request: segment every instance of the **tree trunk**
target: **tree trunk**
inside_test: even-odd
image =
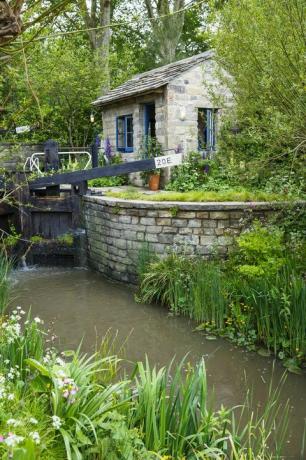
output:
[[[111,1],[109,0],[102,1],[103,7],[102,26],[105,27],[102,31],[102,39],[101,54],[101,58],[104,68],[104,72],[105,79],[102,85],[102,94],[107,92],[110,87],[110,75],[109,60],[110,50],[111,30],[110,26],[111,20]]]
[[[146,7],[148,15],[151,20],[153,36],[153,39],[156,44],[156,54],[163,65],[175,61],[176,57],[176,52],[183,29],[185,16],[184,13],[185,0],[173,0],[173,8],[171,8],[170,0],[159,0],[157,3],[152,0],[145,0]]]
[[[109,56],[110,52],[111,28],[112,4],[111,0],[100,0],[98,3],[96,0],[92,0],[89,8],[85,0],[79,0],[79,5],[87,29],[97,28],[94,30],[88,30],[88,36],[92,48],[97,54],[97,59],[102,71],[103,79],[101,84],[102,94],[108,91],[110,84]]]
[[[22,28],[22,24],[20,16],[21,9],[24,1],[17,1],[14,3],[14,7],[9,5],[8,1],[4,0],[0,0],[0,46],[12,40],[18,36],[21,32]]]

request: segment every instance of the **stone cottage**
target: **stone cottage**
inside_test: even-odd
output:
[[[161,143],[163,150],[170,152],[179,150],[185,152],[198,150],[207,153],[215,151],[217,143],[217,132],[221,109],[214,104],[211,89],[229,99],[227,91],[218,84],[215,75],[216,65],[214,61],[212,50],[169,64],[135,76],[128,81],[99,98],[92,104],[96,107],[102,109],[103,132],[104,138],[108,138],[112,147],[113,151],[120,152],[126,160],[135,159],[145,136],[150,136],[155,138]]]

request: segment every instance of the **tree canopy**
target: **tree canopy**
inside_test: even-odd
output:
[[[306,101],[304,88],[305,80],[304,54],[305,50],[305,33],[303,20],[305,4],[303,0],[288,1],[276,0],[240,0],[236,2],[227,2],[216,16],[218,27],[214,43],[216,48],[218,61],[228,74],[221,76],[234,95],[235,110],[231,111],[230,123],[238,128],[238,133],[233,134],[226,128],[223,146],[223,154],[229,154],[235,162],[248,161],[249,170],[263,173],[280,163],[291,164],[305,151],[306,141],[305,119]]]
[[[305,149],[305,94],[304,90],[305,72],[303,57],[305,49],[304,12],[304,0],[287,1],[279,0],[217,0],[188,2],[183,0],[145,0],[137,1],[115,0],[85,1],[51,0],[4,1],[0,1],[0,53],[7,58],[0,69],[0,129],[9,131],[17,125],[35,125],[37,130],[18,139],[36,141],[51,136],[66,144],[83,145],[91,141],[94,129],[90,121],[91,103],[98,95],[123,82],[135,74],[148,70],[165,63],[201,52],[211,47],[216,48],[216,58],[223,70],[220,77],[233,93],[234,104],[225,117],[219,138],[220,156],[232,166],[236,164],[238,176],[243,176],[238,166],[246,163],[245,173],[256,178],[274,168],[292,165]],[[3,140],[13,138],[9,133]]]

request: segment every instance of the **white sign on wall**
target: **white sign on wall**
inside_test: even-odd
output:
[[[181,164],[182,162],[182,154],[171,154],[173,155],[168,155],[154,158],[155,162],[155,167],[158,168],[162,168],[169,167]]]
[[[26,133],[24,132],[28,132],[32,129],[31,128],[30,126],[19,126],[21,127],[16,127],[15,131],[16,131],[17,134]]]

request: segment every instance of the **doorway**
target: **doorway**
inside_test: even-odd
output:
[[[144,135],[147,137],[156,138],[156,129],[155,108],[155,104],[153,103],[149,103],[144,105]]]

